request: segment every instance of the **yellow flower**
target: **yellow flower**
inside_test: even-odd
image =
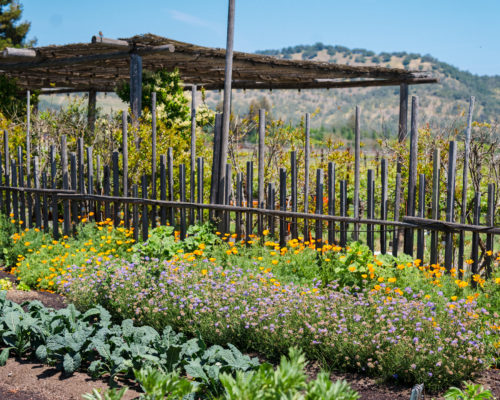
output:
[[[273,265],[277,265],[278,264],[278,260],[273,260],[271,261]]]
[[[456,301],[458,297],[456,296],[451,296],[451,298],[449,298],[453,301]]]
[[[265,230],[261,233],[265,236],[267,236],[270,232],[270,231],[266,229],[267,230]]]
[[[356,271],[356,267],[355,266],[352,266],[348,267],[348,270],[351,272],[355,272]]]
[[[473,264],[474,261],[471,259],[469,259],[465,261],[466,263],[470,265]]]
[[[400,270],[402,270],[406,267],[405,266],[404,264],[400,264],[396,267]]]
[[[207,270],[206,269],[202,269],[201,271],[202,275],[206,275],[207,274]]]
[[[216,258],[212,258],[214,257],[210,258],[209,257],[209,261],[214,262],[216,261]]]
[[[388,282],[391,283],[395,283],[396,282],[396,278],[394,277],[392,277],[388,279]]]
[[[375,285],[374,287],[374,291],[375,290],[377,291],[381,289],[381,286],[379,285]]]
[[[379,281],[377,282],[383,282],[384,280],[384,278],[383,277],[379,277],[377,280]]]
[[[363,279],[365,279],[369,276],[367,274],[363,274],[361,275]]]

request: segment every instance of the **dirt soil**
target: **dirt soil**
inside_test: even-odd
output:
[[[0,400],[66,400],[81,399],[82,394],[91,392],[93,388],[108,389],[107,382],[100,380],[92,380],[87,374],[77,373],[70,377],[63,377],[60,372],[51,367],[20,360],[9,359],[6,366],[0,368]],[[363,400],[410,400],[411,388],[378,383],[373,379],[359,374],[349,373],[331,373],[331,380],[344,379],[358,392]],[[24,301],[39,300],[47,307],[58,309],[66,307],[65,298],[57,294],[45,292],[9,290],[7,295],[8,299],[20,303]],[[496,399],[500,399],[500,370],[491,369],[487,371],[476,381],[492,391]],[[311,362],[307,372],[310,378],[314,378],[321,368],[316,364]],[[129,389],[124,399],[128,400],[139,396],[139,392]],[[435,399],[443,399],[442,394],[425,394],[425,400]],[[0,271],[0,278],[15,280],[13,276]]]

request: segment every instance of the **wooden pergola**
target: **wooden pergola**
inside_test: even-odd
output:
[[[0,60],[0,73],[15,79],[22,90],[38,90],[42,93],[88,92],[90,104],[95,104],[95,92],[113,92],[121,81],[131,80],[131,105],[133,113],[138,116],[140,112],[142,70],[156,71],[162,69],[171,70],[178,69],[182,80],[187,88],[195,86],[211,90],[224,89],[224,79],[226,50],[199,46],[149,34],[123,39],[109,39],[94,35],[90,43],[82,43],[24,49],[6,48]],[[305,60],[290,60],[249,53],[234,52],[232,67],[232,89],[305,89],[366,87],[434,83],[438,81],[431,73],[373,66],[355,66]]]

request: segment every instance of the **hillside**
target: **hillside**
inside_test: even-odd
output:
[[[318,43],[314,45],[302,45],[275,50],[263,50],[256,53],[291,59],[306,59],[354,65],[373,65],[404,68],[413,70],[432,71],[440,80],[439,84],[410,86],[410,96],[415,94],[419,96],[421,122],[429,122],[435,126],[443,127],[452,125],[466,108],[469,96],[474,95],[476,100],[475,120],[496,121],[500,113],[500,75],[492,76],[478,76],[461,70],[449,64],[440,61],[429,55],[410,54],[403,52],[377,54],[371,51],[362,49],[351,49],[341,46],[330,46]],[[273,115],[296,123],[305,112],[312,112],[319,108],[319,113],[313,118],[313,127],[329,130],[333,127],[339,127],[350,124],[354,108],[357,103],[362,109],[362,124],[366,130],[374,130],[387,134],[394,134],[397,127],[399,100],[399,87],[384,87],[380,88],[364,88],[292,91],[237,91],[233,96],[233,110],[240,115],[246,113],[251,102],[265,96],[273,106]],[[220,100],[219,93],[210,93],[207,98],[210,105],[215,106]]]

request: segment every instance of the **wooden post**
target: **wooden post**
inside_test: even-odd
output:
[[[173,170],[173,152],[171,146],[167,150],[167,168],[168,190],[168,201],[174,201],[174,193]],[[175,226],[175,211],[173,207],[169,207],[169,222],[170,226]]]
[[[101,159],[99,153],[96,157],[96,176],[95,183],[96,193],[99,195],[103,194],[102,193],[101,168]],[[100,222],[102,221],[101,214],[101,202],[96,200],[95,205],[95,221]]]
[[[72,190],[76,192],[78,191],[77,170],[77,156],[75,152],[71,152],[69,160],[70,170],[70,186]],[[78,200],[71,200],[70,203],[71,215],[70,224],[72,218],[73,231],[76,232],[76,227],[78,224]]]
[[[286,168],[280,168],[280,211],[286,211]],[[286,246],[286,221],[284,218],[280,218],[280,247],[282,248]]]
[[[346,184],[346,180],[340,180],[340,216],[346,216],[346,198],[345,194],[346,192],[345,188]],[[340,247],[344,248],[346,245],[347,239],[346,230],[346,226],[345,222],[341,222],[340,225]]]
[[[265,140],[265,109],[259,109],[259,129],[258,152],[258,208],[264,208],[264,167]],[[263,216],[259,213],[258,222],[258,232],[261,236],[263,231]]]
[[[474,279],[474,275],[478,274],[479,268],[478,262],[479,254],[479,232],[473,232],[472,237],[472,242],[471,257],[472,261],[471,268],[471,287],[476,288],[478,283]],[[481,196],[480,192],[476,192],[474,200],[474,207],[473,224],[477,226],[480,225],[480,218],[481,206],[480,202]],[[463,267],[459,265],[459,268]]]
[[[324,174],[322,169],[316,169],[316,207],[315,214],[323,214],[323,206],[324,178]],[[322,220],[316,220],[316,228],[315,226],[316,233],[315,237],[316,245],[316,249],[322,248],[323,244],[323,225]]]
[[[398,172],[396,175],[395,201],[394,206],[394,221],[399,221],[400,217],[401,192],[401,173]],[[392,255],[396,258],[398,254],[399,242],[399,231],[397,227],[394,227],[392,247]]]
[[[160,158],[160,200],[166,201],[167,197],[167,159],[165,155],[161,155]],[[167,217],[167,211],[165,207],[161,205],[160,214],[160,225],[166,225]]]
[[[197,181],[197,201],[200,205],[201,204],[203,203],[204,181],[204,161],[203,157],[198,157],[197,160],[197,170],[198,174]],[[198,210],[198,214],[197,218],[199,224],[203,224],[203,210],[204,209],[200,208]]]
[[[195,84],[191,88],[192,99],[191,104],[191,143],[190,166],[190,200],[193,204],[195,202],[196,182],[195,180],[196,176],[195,161],[196,163],[196,96],[197,88]],[[195,220],[194,216],[195,214],[195,210],[191,208],[190,211],[190,224],[194,224]]]
[[[142,57],[134,51],[130,55],[130,104],[131,106],[133,123],[136,124],[141,115],[142,105]],[[137,149],[139,144],[136,137],[135,139]]]
[[[4,157],[5,167],[4,171],[5,177],[5,185],[10,187],[10,166],[9,143],[9,135],[7,130],[4,130],[4,136],[3,134],[4,144]],[[11,211],[10,192],[8,189],[5,196],[6,198],[5,200],[6,214],[9,215]]]
[[[374,171],[371,169],[368,170],[367,185],[367,219],[373,219],[373,213],[372,215],[373,209],[373,191]],[[367,244],[371,251],[374,252],[374,240],[373,233],[374,227],[368,223],[367,228]]]
[[[243,203],[243,173],[239,172],[238,174],[237,172],[236,183],[236,204],[238,207],[242,207]],[[236,216],[236,225],[235,229],[236,237],[237,239],[241,239],[242,235],[242,213],[237,211]]]
[[[122,157],[123,179],[123,197],[128,197],[128,135],[127,112],[123,110],[122,115]],[[128,210],[129,212],[128,202],[123,204],[125,227],[128,228],[129,226],[129,219]]]
[[[45,233],[49,233],[49,210],[48,197],[47,193],[43,193],[43,229]],[[48,182],[47,179],[47,173],[44,171],[42,174],[42,187],[43,189],[47,189]]]
[[[87,118],[88,126],[88,130],[93,134],[95,133],[96,111],[96,98],[97,93],[95,89],[90,89],[88,93],[88,111]]]
[[[109,196],[110,194],[110,169],[109,165],[105,165],[104,167],[103,174],[103,191],[105,196]],[[106,200],[104,207],[104,218],[106,219],[111,218],[110,206],[110,202]]]
[[[142,216],[142,239],[145,243],[147,241],[149,236],[148,233],[148,224],[149,226],[148,217],[148,209],[146,204],[143,204],[141,218]],[[143,199],[147,199],[147,178],[146,174],[143,174],[141,179],[142,193],[142,197]]]
[[[226,169],[225,167],[227,160],[230,123],[231,103],[232,72],[233,60],[234,25],[235,11],[235,0],[229,0],[227,34],[226,51],[225,66],[224,83],[223,114],[220,152],[219,173],[219,180],[224,186]],[[218,197],[221,201],[218,203],[222,203],[223,197]]]
[[[335,163],[329,161],[328,166],[328,215],[335,215],[335,175],[336,171],[335,167]],[[335,241],[335,221],[328,221],[328,243],[332,245]]]
[[[26,211],[25,192],[18,192],[19,204],[19,220],[23,222],[20,225],[21,229],[25,229],[28,225],[26,223]],[[23,159],[22,148],[21,146],[18,146],[18,170],[17,177],[18,187],[24,187]],[[31,226],[31,221],[30,224]]]
[[[11,181],[12,179],[11,187],[15,188],[18,187],[17,170],[16,163],[15,159],[11,159]],[[18,191],[14,190],[13,193],[12,198],[14,219],[17,221],[19,220],[19,210],[18,195]]]
[[[400,97],[399,120],[398,137],[398,141],[401,145],[406,139],[407,135],[407,126],[408,104],[408,83],[400,83]],[[397,172],[400,173],[401,169],[402,159],[398,158],[397,168]]]
[[[92,146],[90,146],[86,148],[87,154],[87,170],[88,190],[88,194],[93,195],[94,193],[94,181],[93,158],[93,150]],[[93,201],[89,201],[89,209],[90,213],[94,214],[94,205]],[[89,220],[93,219],[89,214]]]
[[[425,174],[419,174],[419,204],[418,215],[420,218],[424,218],[425,210]],[[417,233],[417,259],[420,259],[422,264],[424,263],[425,237],[425,229],[419,229]]]
[[[27,125],[26,130],[26,174],[28,185],[29,188],[30,177],[31,159],[31,142],[30,121],[31,117],[30,94],[30,90],[27,90],[27,106],[26,115],[27,119],[26,121]]]
[[[62,175],[63,190],[69,190],[68,160],[67,143],[67,136],[62,134],[61,139],[61,153]],[[66,198],[63,203],[63,229],[64,235],[70,235],[70,215],[69,202]],[[57,195],[55,200],[57,201]],[[57,209],[57,202],[56,207]]]
[[[297,164],[296,151],[290,151],[291,165],[291,206],[292,212],[297,212],[297,205],[298,201],[297,190]],[[291,231],[292,239],[298,239],[298,232],[297,219],[292,217]]]
[[[492,182],[488,186],[488,193],[487,204],[488,202],[487,210],[486,225],[490,227],[494,227],[495,205],[495,186]],[[487,234],[486,245],[486,256],[485,263],[486,261],[485,269],[487,278],[491,277],[492,270],[492,266],[494,249],[494,238],[493,234]]]
[[[449,157],[448,170],[447,193],[446,216],[446,222],[454,222],[454,198],[455,188],[456,166],[456,141],[451,141],[449,145]],[[447,231],[445,237],[445,267],[448,272],[450,271],[453,265],[453,232]]]
[[[246,186],[247,192],[247,207],[252,208],[253,206],[253,161],[247,161],[247,182]],[[248,243],[249,240],[251,240],[250,236],[253,232],[252,233],[253,227],[253,216],[251,212],[248,212],[246,216],[246,242]]]
[[[132,208],[133,210],[133,233],[135,242],[139,241],[139,216],[138,207],[137,203],[134,203]],[[132,195],[134,198],[138,198],[138,188],[137,184],[133,184],[132,187]]]
[[[417,175],[418,155],[418,96],[412,96],[411,132],[409,171],[407,206],[406,215],[409,216],[415,216],[416,190]],[[404,252],[411,256],[413,255],[414,239],[414,231],[411,227],[405,230],[405,245]]]
[[[57,168],[55,154],[55,144],[50,146],[49,156],[50,172],[51,176],[50,177],[51,181],[50,182],[50,186],[52,189],[56,189],[56,178]],[[54,238],[57,238],[58,232],[58,227],[57,225],[58,221],[56,221],[58,218],[58,209],[57,198],[56,194],[51,196],[52,205],[51,205],[53,225],[53,234]]]
[[[381,203],[380,220],[387,220],[387,185],[387,162],[384,157],[381,161]],[[380,225],[380,250],[382,254],[386,254],[387,250],[387,229],[386,225]]]
[[[433,154],[433,176],[432,199],[432,214],[431,218],[437,221],[440,217],[439,201],[440,193],[440,149],[436,148]],[[431,235],[430,264],[438,264],[438,250],[439,232],[432,230]]]
[[[226,177],[224,193],[225,195],[224,204],[229,205],[231,196],[232,184],[232,165],[228,163],[226,165]],[[230,211],[225,211],[223,214],[223,230],[222,228],[223,233],[230,233]]]
[[[354,183],[355,184],[354,191],[354,197],[353,201],[354,211],[354,218],[359,218],[359,202],[360,180],[360,110],[359,106],[356,106],[355,123],[355,160]],[[359,238],[359,224],[354,224],[353,240],[358,242]]]
[[[267,205],[267,209],[272,210],[276,209],[275,208],[275,192],[274,183],[268,183],[268,192]],[[268,217],[268,222],[270,234],[273,238],[274,237],[275,229],[274,216],[269,215],[271,216]]]
[[[309,213],[309,169],[310,147],[310,114],[306,112],[305,121],[305,161],[304,194],[304,212]],[[309,233],[308,220],[304,220],[304,241],[309,240]]]
[[[41,209],[40,194],[36,192],[35,196],[34,207],[35,223],[36,227],[40,229],[42,226],[41,213]],[[34,166],[33,170],[34,186],[37,189],[41,188],[40,187],[39,172],[39,161],[38,156],[34,156]]]
[[[220,142],[221,138],[222,116],[219,112],[215,117],[214,134],[213,148],[212,171],[211,177],[210,198],[210,204],[214,204],[218,203],[218,194],[220,159]],[[211,220],[213,217],[213,212],[211,209],[209,213]]]
[[[179,164],[179,183],[180,201],[185,203],[186,199],[186,191],[185,168],[185,164]],[[180,209],[180,239],[183,240],[186,238],[186,230],[187,232],[186,223],[186,209],[182,207]]]
[[[472,125],[472,118],[475,100],[475,96],[471,96],[470,99],[469,109],[467,122],[467,126],[465,134],[465,143],[464,159],[463,172],[462,193],[462,197],[461,218],[460,220],[461,224],[466,224],[467,204],[468,176],[469,163],[470,151],[471,131]],[[465,232],[460,230],[459,237],[459,247],[457,268],[458,270],[463,269],[464,254],[465,238]]]
[[[156,104],[157,96],[156,92],[152,92],[151,97],[152,128],[152,149],[151,172],[151,190],[152,198],[156,200],[157,198],[157,159],[157,125]],[[156,206],[153,205],[151,210],[152,220],[152,225],[154,228],[157,224],[157,213]]]
[[[118,162],[119,158],[119,155],[117,151],[113,151],[112,155],[113,183],[113,196],[119,197],[120,193],[119,188],[119,166]],[[114,221],[114,227],[119,226],[120,219],[119,212],[119,202],[115,200],[113,209]]]

